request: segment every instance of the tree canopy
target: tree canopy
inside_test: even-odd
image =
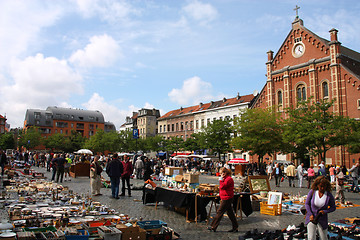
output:
[[[246,109],[235,121],[234,126],[236,137],[234,137],[232,141],[232,145],[235,149],[239,149],[245,152],[248,151],[250,155],[259,155],[259,161],[261,162],[265,154],[272,155],[277,152],[281,150],[282,146],[282,125],[280,116],[277,112],[272,109],[263,109],[257,108],[255,109]]]

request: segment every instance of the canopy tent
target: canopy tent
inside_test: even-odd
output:
[[[228,164],[247,164],[251,163],[249,161],[242,158],[235,158],[231,159],[229,162],[228,160]]]
[[[171,157],[177,156],[180,155],[189,155],[192,153],[174,153],[170,155],[172,156]]]
[[[189,155],[177,155],[172,158],[174,159],[187,158],[189,158]]]
[[[73,153],[80,154],[88,154],[93,155],[93,152],[91,150],[87,149],[81,149]]]
[[[191,154],[189,155],[178,155],[173,157],[174,159],[185,158],[200,158],[200,159],[205,161],[212,160],[218,160],[218,157],[209,155],[201,155]]]

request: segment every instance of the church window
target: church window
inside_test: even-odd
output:
[[[323,82],[322,84],[322,88],[323,96],[324,99],[329,97],[329,93],[328,84],[327,82]]]
[[[277,94],[278,96],[277,95],[278,99],[278,104],[279,106],[283,104],[283,99],[282,92],[280,89]]]
[[[300,101],[305,101],[306,99],[306,88],[304,84],[300,84],[300,86],[299,84],[296,90],[297,94],[297,100]]]

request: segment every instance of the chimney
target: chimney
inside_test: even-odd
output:
[[[224,96],[223,101],[223,102],[227,102],[225,101],[227,100]]]
[[[274,52],[270,50],[267,52],[268,58],[268,62],[271,62],[273,59],[273,54]]]
[[[200,102],[199,105],[200,109],[203,105],[203,103]]]
[[[237,97],[236,97],[238,101],[240,98],[239,91],[237,94]]]
[[[329,31],[330,33],[330,38],[331,42],[337,42],[338,40],[337,36],[338,30],[334,28]]]

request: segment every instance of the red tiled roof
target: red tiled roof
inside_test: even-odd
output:
[[[136,119],[138,117],[138,113],[134,113],[132,117],[132,119]]]
[[[179,109],[173,110],[168,112],[159,118],[157,119],[163,119],[191,113],[202,111],[214,108],[229,106],[241,103],[250,103],[253,99],[254,98],[253,93],[249,95],[241,96],[228,99],[224,98],[223,100],[218,100],[220,101],[206,103]]]

